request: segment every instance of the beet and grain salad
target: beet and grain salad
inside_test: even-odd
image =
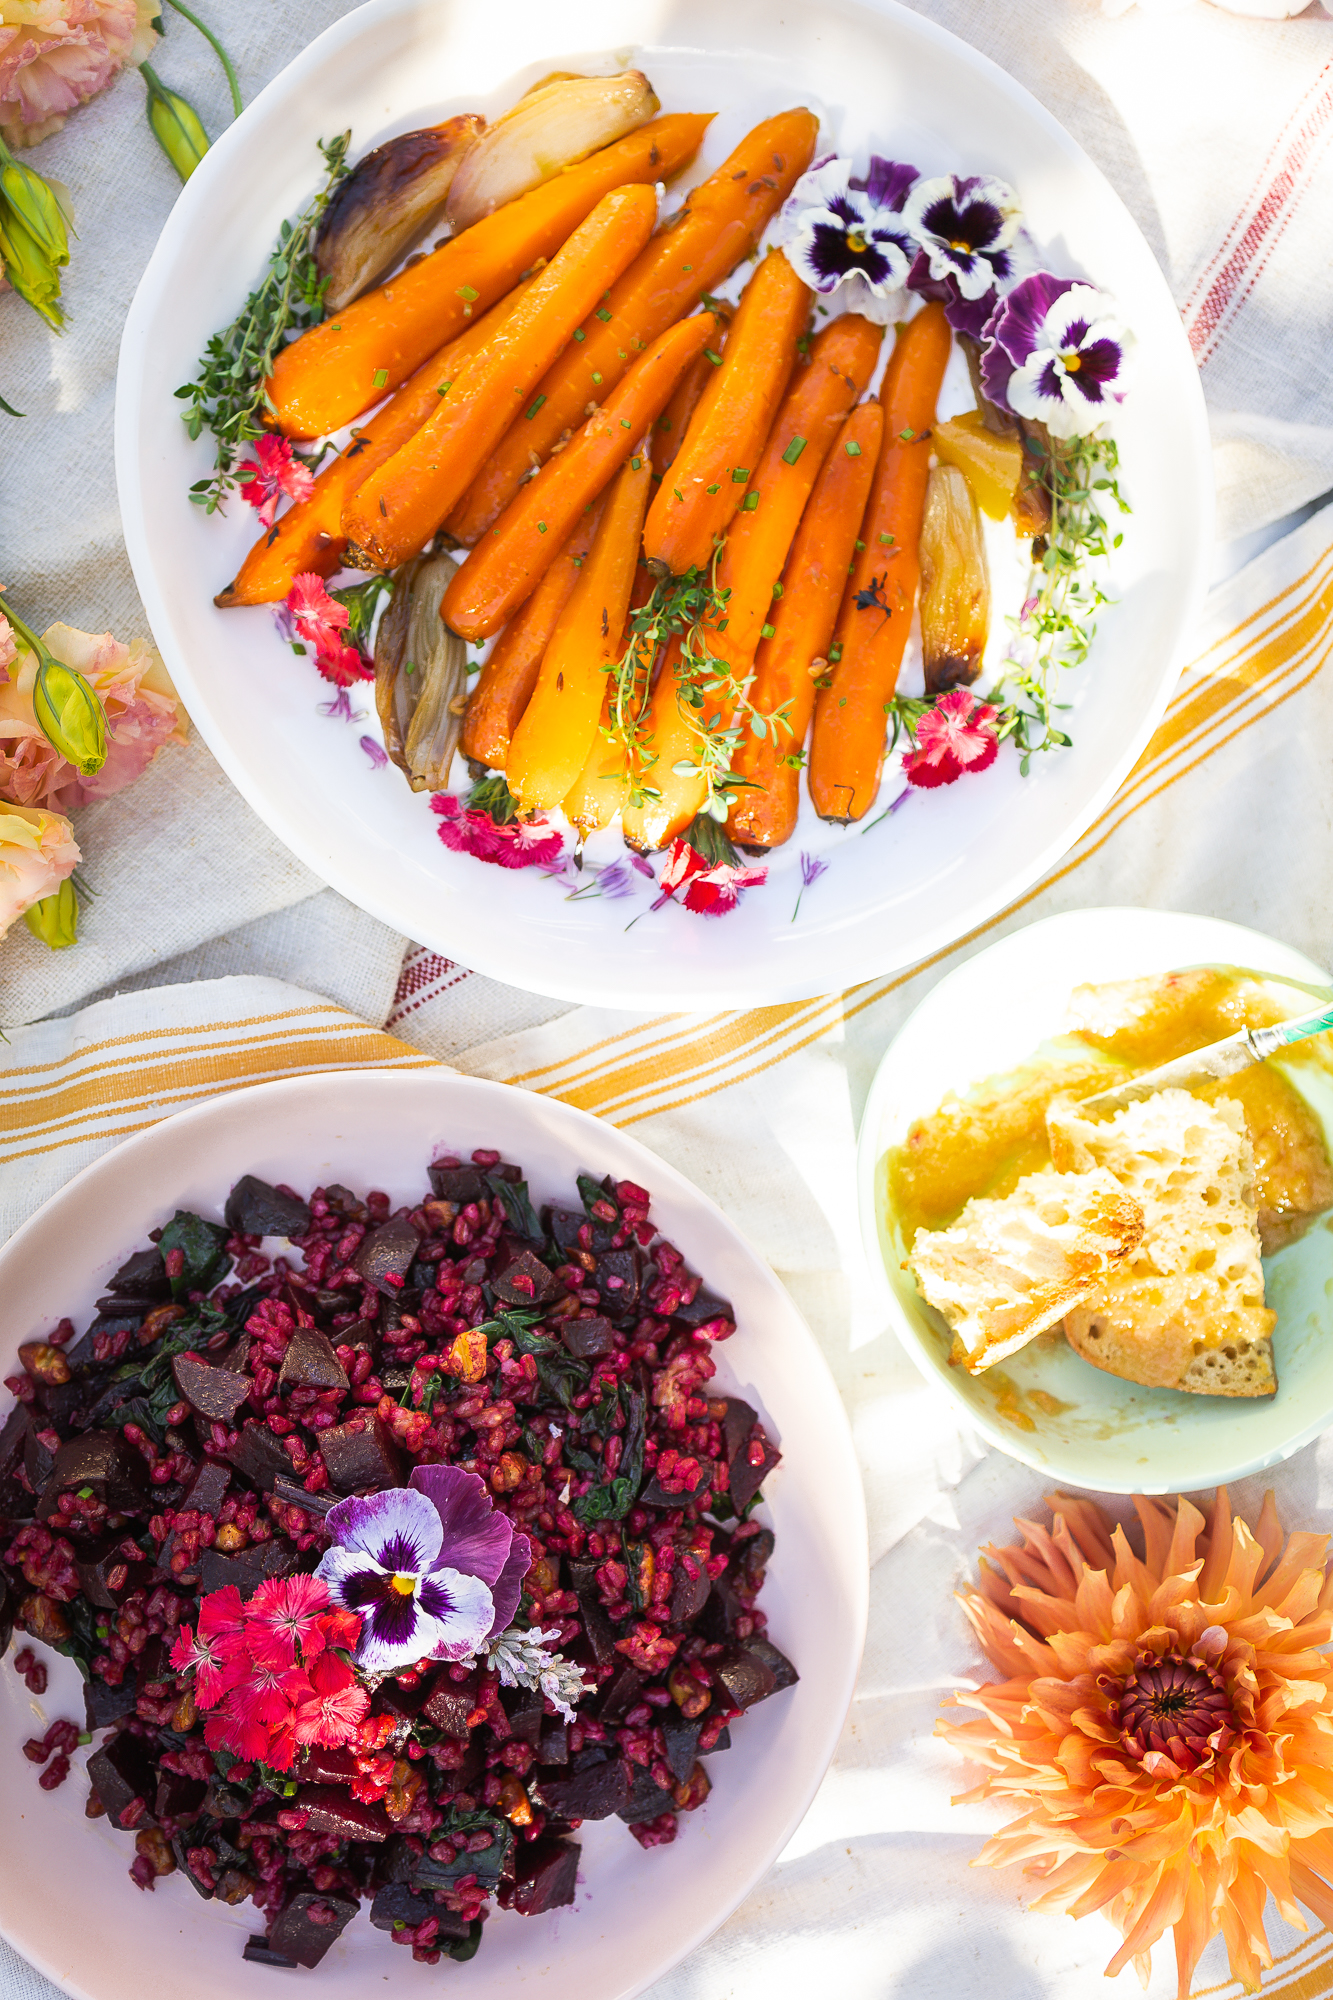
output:
[[[247,1174],[227,1195],[222,1225],[181,1210],[115,1273],[81,1337],[69,1320],[21,1347],[16,1406],[0,1432],[0,1644],[13,1628],[75,1658],[85,1679],[85,1726],[62,1719],[23,1747],[48,1790],[64,1781],[76,1743],[90,1743],[88,1816],[107,1815],[134,1840],[130,1875],[141,1890],[178,1868],[202,1897],[257,1904],[267,1923],[243,1953],[260,1964],[315,1966],[367,1897],[371,1922],[426,1963],[474,1955],[491,1905],[535,1915],[574,1900],[581,1821],[618,1816],[645,1850],[670,1842],[711,1789],[706,1760],[745,1709],[797,1680],[756,1603],[774,1536],[750,1517],[778,1454],[747,1402],[710,1393],[711,1345],[734,1332],[733,1315],[654,1228],[644,1188],[579,1176],[580,1208],[533,1208],[520,1169],[483,1150],[429,1166],[430,1193],[411,1209],[334,1184],[303,1198]],[[40,1694],[47,1671],[26,1642],[11,1663]],[[300,1256],[265,1254],[276,1237]]]

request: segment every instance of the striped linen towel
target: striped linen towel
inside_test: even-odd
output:
[[[1099,1916],[1080,1922],[1022,1913],[1023,1886],[1010,1875],[968,1869],[994,1817],[947,1803],[966,1784],[955,1757],[930,1736],[940,1693],[963,1677],[985,1678],[948,1590],[971,1572],[980,1541],[1011,1538],[1010,1517],[1037,1511],[1044,1482],[961,1429],[884,1327],[861,1260],[852,1169],[857,1120],[872,1071],[893,1031],[934,981],[979,945],[1056,910],[1116,903],[1202,911],[1268,929],[1326,962],[1333,928],[1333,671],[1333,506],[1214,592],[1198,649],[1160,729],[1116,800],[1045,881],[960,944],[925,965],[837,996],[712,1015],[632,1018],[589,1008],[466,1051],[462,1068],[565,1099],[626,1126],[715,1197],[782,1275],[816,1332],[850,1409],[869,1505],[874,1569],[870,1645],[840,1753],[807,1819],[767,1880],[709,1943],[654,1988],[652,2000],[766,2000],[832,1984],[852,1993],[944,2000],[984,1991],[995,2000],[1094,2000],[1116,1939]],[[0,1226],[10,1226],[90,1158],[173,1108],[271,1077],[357,1064],[418,1066],[456,1051],[487,1012],[465,970],[419,953],[409,964],[386,1033],[279,981],[237,978],[131,994],[13,1035],[0,1063]],[[1326,2000],[1333,1995],[1333,1936],[1304,1937],[1269,1912],[1275,1964],[1261,1984],[1266,2000]],[[1333,1527],[1333,1445],[1316,1444],[1271,1476],[1288,1527]],[[51,2000],[51,1989],[0,1947],[2,2000]],[[1220,1948],[1210,1948],[1195,1983],[1196,2000],[1239,2000]],[[1149,1995],[1164,2000],[1175,1991],[1169,1948],[1159,1947]],[[1261,1483],[1243,1481],[1234,1499],[1254,1520]]]

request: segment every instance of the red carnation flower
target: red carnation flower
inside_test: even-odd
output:
[[[997,708],[979,702],[969,689],[955,688],[944,694],[921,717],[916,726],[916,748],[904,759],[904,775],[912,786],[931,788],[952,783],[965,773],[983,771],[994,762],[998,752]]]

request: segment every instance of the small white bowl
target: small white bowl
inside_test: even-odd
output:
[[[1266,1298],[1277,1314],[1274,1344],[1279,1387],[1272,1399],[1211,1398],[1130,1384],[1091,1366],[1064,1343],[1035,1343],[977,1377],[949,1365],[946,1323],[925,1304],[902,1261],[903,1249],[888,1211],[885,1158],[915,1118],[932,1112],[946,1096],[1015,1067],[1062,1027],[1074,987],[1207,964],[1243,966],[1299,985],[1291,1011],[1303,1011],[1329,995],[1327,974],[1306,956],[1248,928],[1209,918],[1133,909],[1067,912],[1022,929],[967,961],[932,990],[898,1032],[873,1080],[859,1136],[858,1177],[862,1238],[895,1331],[923,1373],[948,1395],[962,1419],[1002,1451],[1068,1484],[1109,1492],[1196,1491],[1251,1474],[1286,1459],[1333,1423],[1333,1232],[1318,1221],[1301,1240],[1265,1261]],[[1333,1136],[1333,1088],[1288,1071]],[[1064,1406],[1044,1411],[1033,1389]]]
[[[864,1504],[848,1421],[822,1355],[783,1287],[712,1202],[673,1169],[613,1127],[551,1098],[442,1070],[407,1075],[366,1070],[308,1077],[248,1088],[169,1118],[97,1160],[43,1207],[0,1252],[4,1373],[13,1369],[16,1347],[69,1314],[81,1328],[115,1266],[181,1206],[218,1219],[229,1187],[244,1171],[306,1191],[329,1180],[386,1191],[395,1203],[419,1197],[430,1158],[490,1145],[525,1168],[535,1203],[572,1198],[577,1171],[632,1179],[650,1189],[654,1221],[737,1314],[737,1334],[716,1352],[719,1381],[754,1402],[784,1455],[765,1491],[777,1545],[762,1599],[774,1641],[793,1658],[802,1679],[743,1718],[730,1750],[710,1763],[714,1789],[705,1807],[684,1817],[675,1845],[644,1853],[618,1819],[582,1827],[583,1862],[575,1905],[536,1919],[494,1912],[480,1954],[464,1969],[423,1969],[359,1914],[322,1963],[308,1990],[330,2000],[360,2000],[369,1991],[422,1997],[443,1977],[472,2000],[539,1992],[544,2000],[630,2000],[715,1930],[764,1874],[803,1817],[832,1755],[850,1699],[867,1625],[868,1561]],[[265,1927],[258,1909],[202,1901],[178,1872],[143,1896],[127,1877],[134,1843],[102,1819],[86,1821],[82,1753],[65,1787],[44,1794],[19,1745],[47,1720],[84,1713],[74,1664],[40,1648],[52,1671],[47,1695],[35,1704],[12,1668],[0,1675],[4,1813],[0,1820],[0,1930],[31,1962],[81,2000],[143,2000],[144,1994],[223,2000],[271,1987],[272,1975],[241,1963],[244,1939]]]

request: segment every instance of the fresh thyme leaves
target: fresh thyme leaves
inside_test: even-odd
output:
[[[519,816],[519,806],[509,789],[503,774],[493,774],[476,782],[470,790],[466,804],[468,810],[486,811],[496,825],[505,825]]]
[[[631,614],[628,643],[622,656],[607,669],[615,679],[606,733],[611,742],[627,746],[630,804],[637,809],[662,793],[647,781],[658,758],[645,729],[646,693],[654,660],[663,646],[675,641],[661,671],[674,673],[678,706],[694,737],[694,752],[672,766],[676,775],[702,778],[706,787],[702,814],[724,823],[740,787],[752,783],[735,775],[731,763],[747,729],[758,738],[786,726],[789,703],[766,717],[749,700],[751,673],[739,680],[714,642],[726,631],[728,591],[716,583],[716,555],[707,569],[692,568],[682,577],[659,580],[644,604]]]
[[[233,323],[208,341],[197,378],[174,393],[187,404],[181,415],[193,440],[207,428],[217,441],[214,474],[193,484],[189,498],[211,515],[237,486],[237,464],[244,447],[264,433],[264,412],[272,407],[264,386],[285,338],[318,323],[323,318],[326,281],[320,276],[313,253],[314,238],[331,196],[346,175],[350,131],[319,144],[327,172],[323,187],[295,222],[284,221],[261,282]]]
[[[1108,518],[1113,508],[1123,515],[1132,510],[1118,488],[1118,451],[1113,439],[1092,436],[1054,442],[1050,447],[1029,438],[1027,450],[1046,462],[1043,482],[1051,498],[1051,524],[1043,544],[1034,544],[1035,561],[1022,611],[1008,620],[1014,636],[1003,674],[984,698],[996,707],[998,740],[1012,739],[1021,756],[1021,774],[1028,775],[1033,755],[1070,746],[1070,737],[1055,719],[1070,706],[1058,699],[1058,674],[1084,664],[1095,636],[1099,611],[1111,601],[1089,565],[1107,560],[1123,540]],[[889,706],[892,749],[904,733],[914,745],[919,718],[934,704],[925,700],[897,696]]]
[[[357,647],[365,658],[373,663],[371,636],[376,612],[381,596],[391,596],[394,588],[393,575],[386,573],[376,573],[363,582],[330,592],[330,596],[349,610],[349,620],[343,634],[344,642]],[[407,672],[413,671],[409,664]]]

